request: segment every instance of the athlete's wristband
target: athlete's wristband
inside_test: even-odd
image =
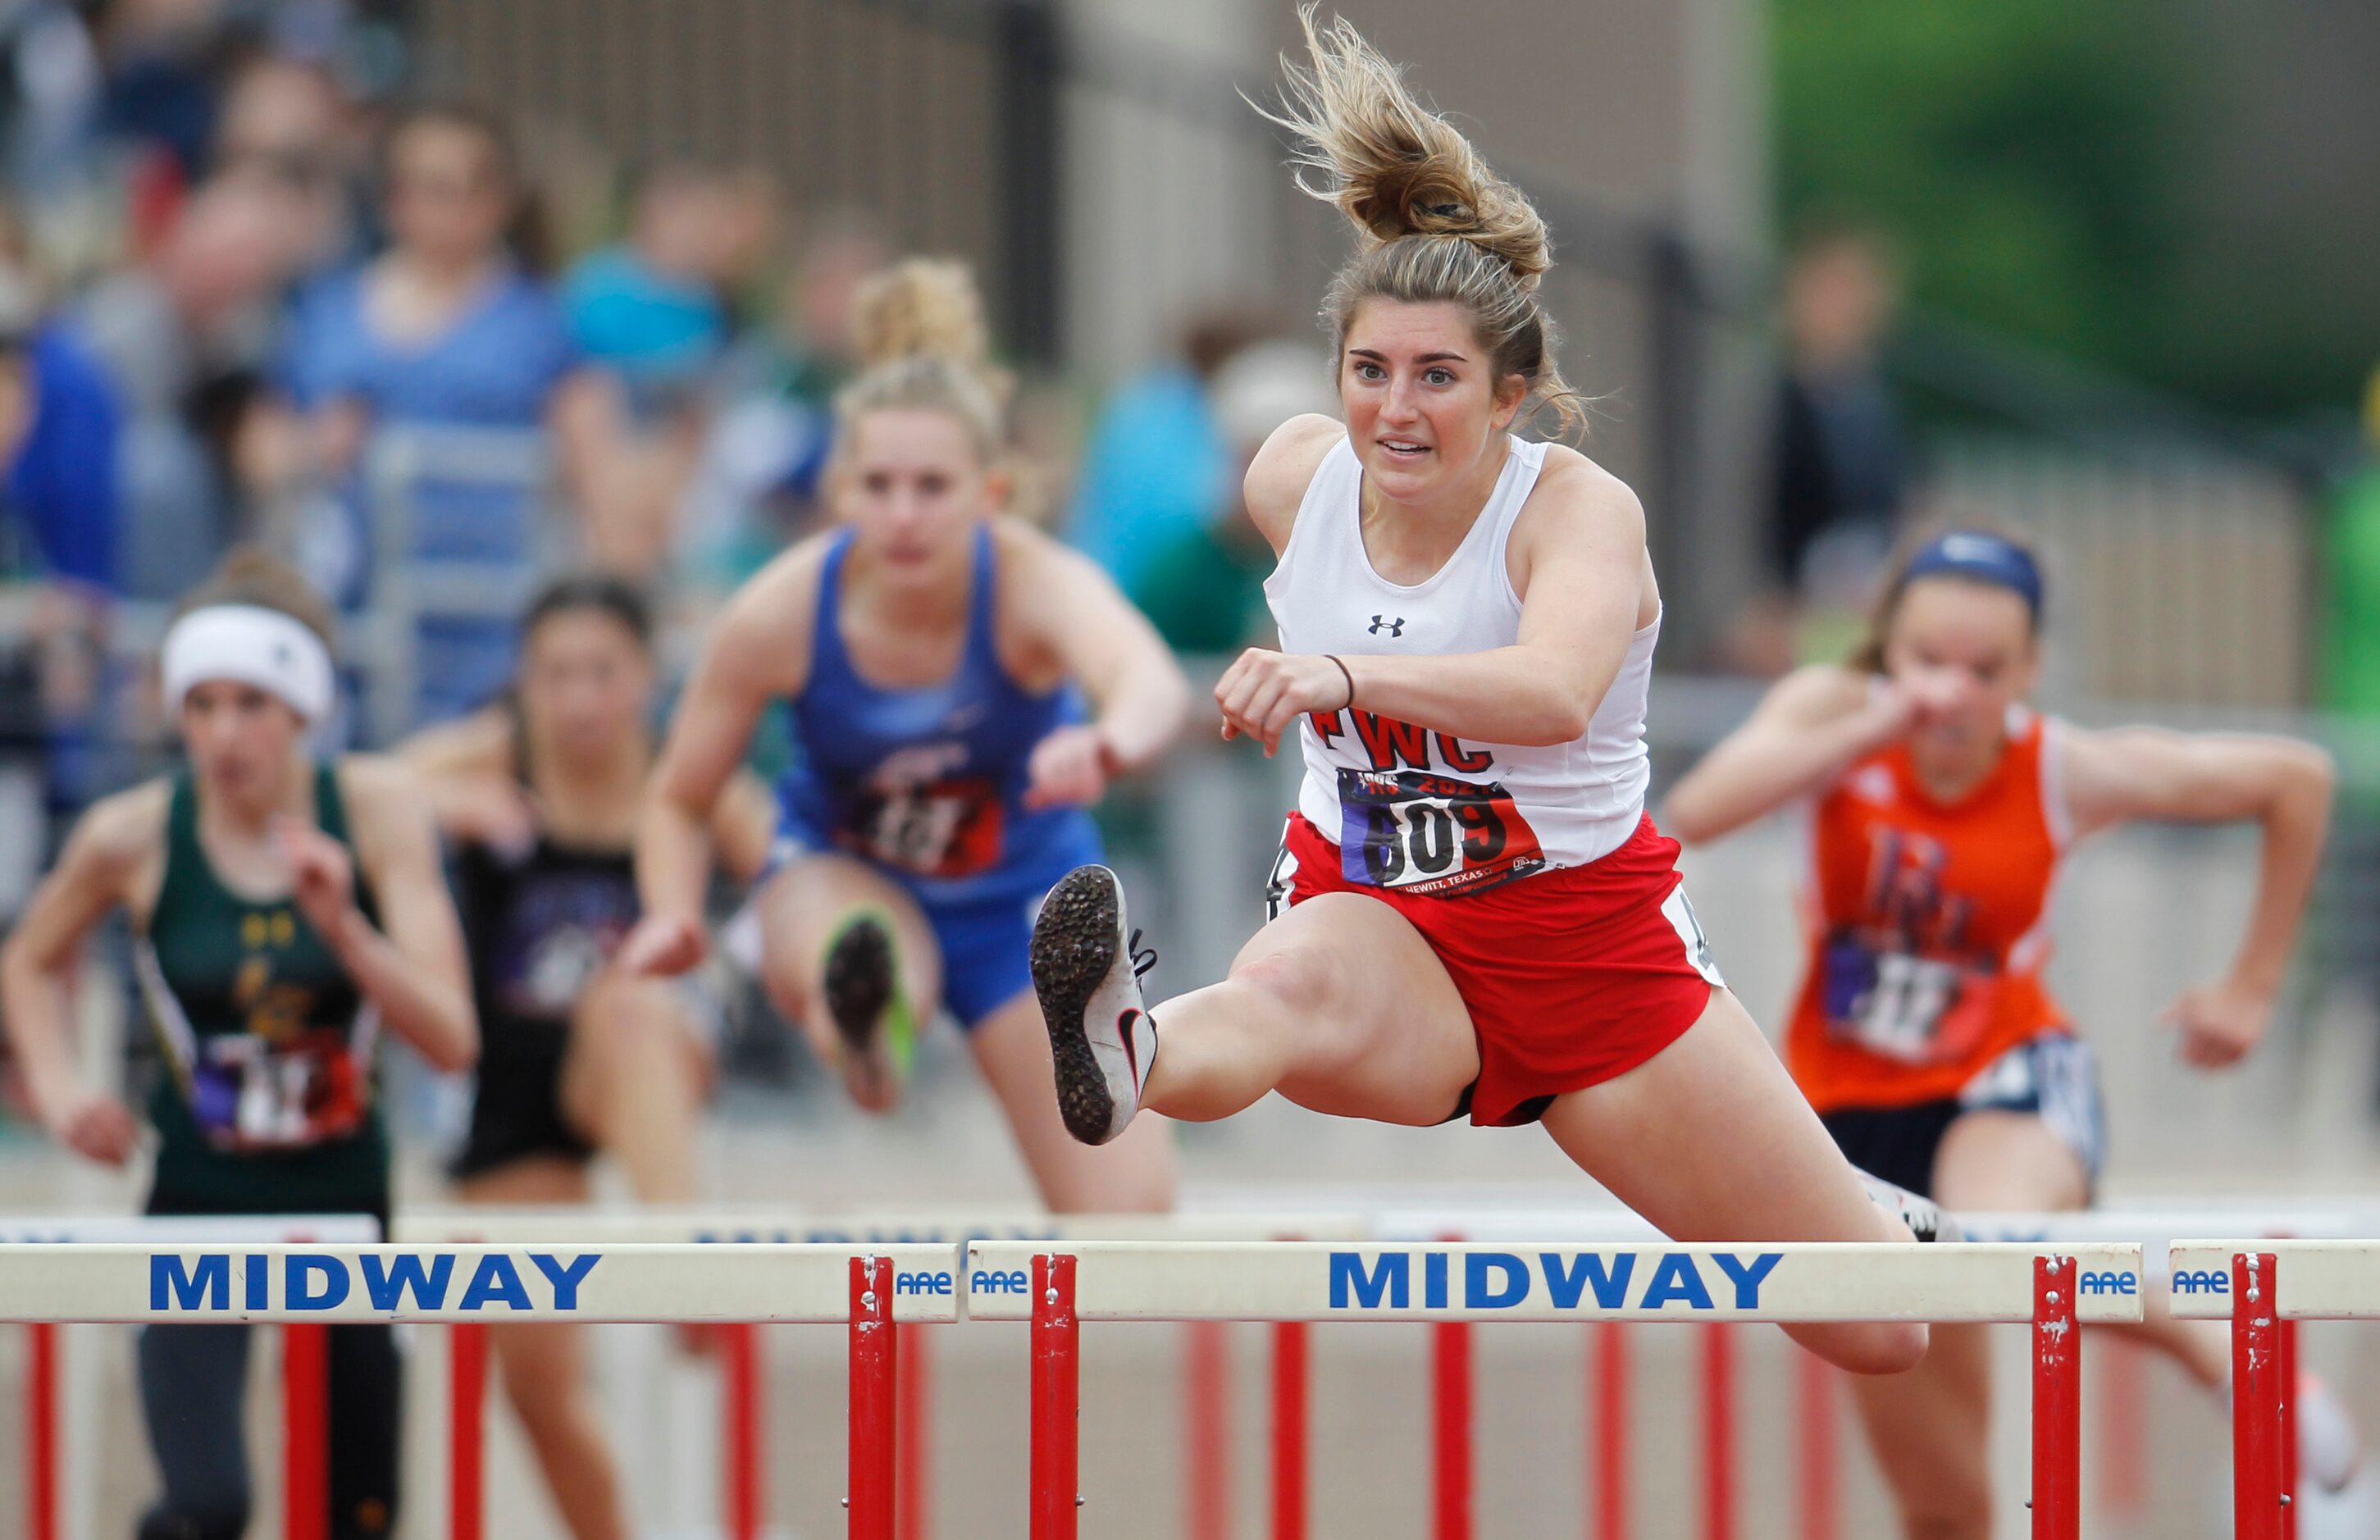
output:
[[[1336,655],[1324,655],[1339,668],[1347,685],[1347,698],[1341,709],[1352,709],[1354,701],[1355,690],[1351,673],[1342,659]]]

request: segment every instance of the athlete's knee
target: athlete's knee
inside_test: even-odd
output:
[[[1921,1487],[1913,1487],[1897,1496],[1902,1524],[1907,1540],[1989,1540],[1993,1528],[1993,1495],[1987,1472],[1975,1461],[1976,1470],[1934,1473]]]
[[[1853,1374],[1878,1376],[1900,1374],[1914,1368],[1925,1356],[1929,1343],[1929,1328],[1923,1323],[1888,1322],[1850,1325],[1812,1329],[1803,1344],[1840,1368]]]
[[[1313,948],[1268,948],[1245,952],[1232,964],[1230,981],[1263,993],[1283,1010],[1308,1018],[1322,1013],[1333,994],[1331,961]]]

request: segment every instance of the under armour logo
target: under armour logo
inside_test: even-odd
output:
[[[1403,617],[1397,617],[1391,620],[1379,614],[1375,614],[1368,628],[1370,634],[1377,635],[1385,630],[1393,637],[1401,637],[1404,622]]]

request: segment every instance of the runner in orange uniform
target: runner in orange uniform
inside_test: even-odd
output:
[[[1673,791],[1663,823],[1689,844],[1716,838],[1792,801],[1813,797],[1813,880],[1804,900],[1811,957],[1785,1043],[1788,1067],[1848,1158],[1859,1168],[1957,1210],[2034,1212],[2084,1207],[2092,1197],[2105,1141],[2093,1052],[2044,984],[2049,899],[2064,852],[2077,840],[2131,819],[2259,823],[2264,835],[2259,889],[2237,957],[2220,981],[2189,988],[2168,1013],[2187,1062],[2214,1070],[2242,1059],[2265,1032],[2319,861],[2334,780],[2327,756],[2311,745],[2277,737],[2076,728],[2023,704],[2039,673],[2042,575],[2032,551],[1998,534],[1959,529],[1912,550],[1888,581],[1870,635],[1848,666],[1808,667],[1789,677]],[[1936,1328],[1929,1359],[1910,1376],[1858,1383],[1859,1404],[1912,1537],[1955,1540],[1992,1534],[1987,1461],[1988,1362],[1980,1328]],[[2299,1406],[2306,1473],[2325,1488],[2344,1485],[2357,1462],[2354,1434],[2335,1400],[2310,1382]],[[2228,1347],[2219,1327],[2172,1321],[2155,1302],[2142,1335],[2216,1392],[2228,1390]]]

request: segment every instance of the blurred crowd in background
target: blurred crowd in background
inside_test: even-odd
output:
[[[293,558],[350,620],[348,743],[371,746],[490,699],[509,677],[519,602],[556,571],[603,568],[647,585],[672,623],[681,663],[712,600],[820,520],[833,391],[849,370],[851,304],[860,279],[901,253],[863,206],[797,206],[761,165],[691,155],[546,167],[522,152],[503,105],[439,95],[401,0],[10,0],[0,4],[0,923],[23,897],[46,855],[40,831],[172,753],[146,658],[167,605],[236,543],[254,541]],[[1241,303],[1175,316],[1169,357],[1117,382],[1028,375],[1017,408],[1019,514],[1058,527],[1106,564],[1183,652],[1215,656],[1269,637],[1260,587],[1270,557],[1239,509],[1239,472],[1269,430],[1293,414],[1334,410],[1330,364],[1308,316]],[[1886,552],[1914,518],[1915,453],[1888,360],[1903,310],[1902,261],[1886,224],[1831,217],[1791,231],[1763,289],[1775,375],[1758,478],[1758,593],[1684,665],[1762,676],[1838,646]],[[2380,722],[2380,471],[2352,466],[2322,489],[2324,655],[2310,700]],[[2365,418],[2380,445],[2380,387]]]

